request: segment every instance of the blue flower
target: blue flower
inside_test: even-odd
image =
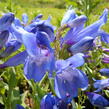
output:
[[[93,85],[95,86],[93,87],[98,89],[94,92],[98,92],[105,88],[109,86],[109,79],[104,79],[100,80],[96,80]]]
[[[22,64],[24,64],[26,59],[28,55],[26,51],[22,51],[24,52],[21,52],[18,54],[14,56],[9,59],[4,63],[0,65],[0,68],[3,68],[15,66]]]
[[[24,72],[25,76],[29,79],[33,79],[36,82],[40,81],[42,79],[46,72],[49,72],[49,76],[52,76],[52,74],[55,68],[55,61],[54,52],[50,45],[50,44],[52,37],[49,33],[49,30],[53,32],[53,28],[52,27],[49,23],[50,18],[46,21],[42,21],[41,25],[39,24],[38,23],[39,28],[35,34],[31,32],[26,31],[26,30],[17,24],[12,24],[10,30],[12,38],[12,39],[10,37],[10,40],[7,44],[7,48],[1,55],[1,57],[5,57],[15,51],[20,47],[16,45],[18,44],[17,43],[21,44],[25,44],[24,45],[26,49],[27,50],[21,53],[16,55],[8,60],[3,64],[0,65],[1,68],[4,68],[12,66],[16,66],[20,64],[24,64]],[[17,40],[15,44],[11,41],[13,39],[13,38]],[[19,59],[14,59],[17,57]],[[15,47],[12,46],[14,45]],[[23,57],[24,55],[24,59]]]
[[[73,97],[77,97],[78,95],[78,88],[81,88],[86,89],[88,86],[88,79],[86,75],[81,71],[77,69],[70,66],[66,68],[60,72],[57,72],[55,79],[55,91],[58,97],[62,99],[66,99],[67,95],[68,96],[70,97],[68,98],[72,100]]]
[[[77,53],[81,52],[82,53],[86,52],[92,48],[93,46],[93,40],[95,40],[91,37],[86,37],[80,40],[80,41],[73,45],[69,48],[69,51],[74,54]]]
[[[26,109],[24,107],[18,104],[16,105],[16,109]]]
[[[104,107],[109,106],[109,101],[102,96],[98,94],[91,92],[86,92],[87,95],[92,105],[99,107]]]
[[[56,105],[56,99],[54,95],[53,97],[53,95],[49,93],[49,94],[46,95],[42,98],[40,106],[40,109],[58,109]]]
[[[71,21],[77,17],[77,16],[73,9],[71,9],[71,6],[67,11],[63,17],[62,22],[61,20],[61,25],[69,23]]]
[[[76,18],[67,24],[68,27],[70,27],[70,29],[65,36],[65,38],[64,36],[61,40],[61,45],[65,44],[72,45],[72,46],[77,43],[78,43],[82,40],[83,40],[88,37],[94,38],[93,39],[93,40],[98,36],[100,35],[102,40],[104,39],[105,42],[108,42],[108,34],[103,32],[100,33],[100,30],[101,26],[105,24],[107,20],[108,11],[109,10],[105,9],[102,15],[99,20],[92,24],[84,28],[84,23],[85,23],[87,19],[86,16],[80,16]],[[86,44],[87,46],[87,42],[86,40]],[[85,42],[84,43],[85,45]],[[75,48],[76,50],[76,47]]]
[[[53,42],[55,38],[54,33],[54,31],[55,27],[50,24],[50,22],[51,18],[46,19],[48,20],[41,20],[35,21],[29,25],[25,27],[25,29],[26,31],[34,33],[34,34],[38,32],[36,31],[44,32],[48,34],[48,39],[49,37],[50,42]]]
[[[6,14],[0,18],[0,31],[8,30],[14,20],[14,14],[12,13],[8,13]]]
[[[84,25],[87,19],[87,17],[83,15],[81,16],[80,16],[76,18],[67,24],[67,26],[71,28],[67,33],[61,40],[62,45],[66,43],[66,44],[71,45],[77,42],[78,41],[75,41],[76,38],[78,33],[84,28]]]
[[[85,62],[83,57],[85,56],[81,53],[78,53],[69,58],[65,60],[57,60],[55,64],[56,66],[56,67],[57,70],[61,70],[67,68],[69,66],[75,67],[79,67],[83,65],[84,63]]]
[[[25,64],[24,69],[24,73],[27,78],[28,79],[32,79],[36,82],[40,81],[43,77],[48,70],[50,76],[52,76],[53,70],[54,72],[55,66],[54,67],[55,60],[52,58],[54,58],[54,54],[49,52],[48,50],[41,50],[41,53],[34,58],[30,57],[27,58]]]
[[[22,20],[24,25],[27,24],[28,20],[28,17],[26,13],[22,14]]]
[[[50,93],[46,95],[42,98],[40,106],[40,109],[67,109],[68,107],[72,107],[71,102],[72,101],[67,100],[67,97],[66,100],[59,99],[58,97],[54,96]]]
[[[0,48],[4,47],[9,37],[9,32],[7,30],[0,33]]]
[[[102,62],[105,63],[109,63],[109,55],[103,54]]]
[[[16,40],[11,40],[7,42],[5,46],[5,50],[1,53],[0,54],[0,58],[3,58],[8,56],[12,54],[12,53],[16,51],[21,47],[21,43]]]
[[[78,95],[78,88],[82,88],[84,91],[88,86],[88,79],[85,73],[75,68],[81,66],[84,64],[84,57],[83,59],[84,55],[81,53],[77,53],[79,54],[76,54],[73,56],[65,60],[57,60],[56,63],[56,71],[57,69],[55,80],[55,91],[58,97],[62,99],[66,99],[66,98],[68,95],[70,100],[72,100],[73,97],[77,97]]]
[[[43,16],[42,14],[38,14],[32,21],[33,22],[39,22],[40,20]]]
[[[101,75],[109,77],[109,68],[104,68],[99,71]]]

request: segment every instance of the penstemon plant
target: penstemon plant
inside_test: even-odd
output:
[[[80,109],[86,107],[87,109],[87,103],[88,99],[93,106],[100,107],[104,107],[109,106],[109,101],[105,97],[101,95],[100,91],[106,91],[106,89],[109,85],[109,80],[107,79],[98,80],[100,75],[97,75],[96,72],[99,69],[101,74],[101,75],[105,76],[109,76],[108,71],[109,71],[108,67],[100,70],[97,66],[102,64],[102,62],[108,63],[109,60],[108,57],[104,56],[103,59],[100,57],[104,50],[108,52],[108,49],[102,47],[102,43],[109,44],[109,34],[100,29],[107,21],[108,9],[104,10],[98,21],[84,28],[84,26],[88,18],[84,15],[78,16],[73,9],[70,8],[65,14],[61,22],[60,26],[54,34],[55,28],[50,22],[52,17],[50,17],[46,20],[42,20],[42,14],[37,15],[31,22],[28,22],[28,18],[27,14],[22,14],[22,21],[15,17],[13,13],[8,13],[0,18],[0,47],[1,51],[0,56],[2,60],[16,51],[19,51],[19,53],[13,55],[0,65],[0,69],[2,69],[10,67],[9,81],[7,81],[8,84],[4,83],[6,79],[3,76],[5,72],[0,75],[0,80],[4,87],[5,91],[1,91],[0,93],[2,96],[2,103],[5,107],[5,109],[49,109]],[[19,72],[25,79],[27,87],[22,93],[19,85],[18,87],[18,79],[15,66],[17,66],[21,64],[23,65],[23,73]],[[18,50],[23,46],[23,51]],[[99,45],[98,40],[100,43]]]

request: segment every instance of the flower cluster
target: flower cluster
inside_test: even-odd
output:
[[[100,36],[101,41],[106,42],[104,43],[109,43],[109,34],[100,29],[105,24],[107,20],[108,11],[109,10],[105,9],[99,20],[92,24],[86,27],[85,26],[85,22],[87,21],[87,17],[83,15],[79,16],[71,9],[69,9],[64,16],[61,22],[61,27],[57,30],[56,35],[54,34],[55,28],[50,22],[51,20],[50,16],[47,20],[42,20],[43,15],[40,14],[35,17],[29,24],[28,20],[28,16],[25,14],[22,15],[22,21],[21,21],[17,18],[15,18],[13,13],[8,13],[4,15],[4,16],[0,18],[0,49],[5,48],[3,52],[0,55],[1,58],[7,57],[20,48],[22,44],[24,45],[25,49],[25,50],[19,53],[12,57],[2,64],[0,64],[0,68],[4,68],[14,66],[18,66],[16,65],[23,64],[24,66],[24,74],[28,80],[34,79],[34,82],[39,82],[43,78],[47,71],[48,73],[50,78],[54,78],[54,88],[56,95],[57,96],[55,96],[50,93],[44,96],[41,103],[41,109],[60,109],[64,106],[67,109],[73,98],[78,96],[78,90],[80,89],[83,91],[87,90],[87,89],[90,85],[86,73],[79,69],[78,67],[82,66],[85,62],[85,59],[87,56],[88,51],[92,50],[93,46],[94,46],[94,42],[97,37]],[[104,88],[109,86],[109,79],[104,79],[106,80],[96,80],[94,84],[94,87],[98,89],[94,92],[85,92],[88,97],[91,103],[96,106],[107,106],[109,105],[109,101],[104,98],[104,97],[100,95],[95,93],[103,89]],[[66,49],[68,54],[70,53],[70,57],[64,58],[56,56],[58,52],[62,50],[62,49]],[[109,76],[109,69],[102,69],[101,68],[100,73],[105,76]],[[66,34],[62,35],[62,31],[67,28],[69,28],[69,29]],[[21,108],[18,104],[17,107]],[[55,44],[59,43],[59,46]],[[106,60],[106,57],[103,59]],[[68,46],[65,48],[63,47]],[[59,49],[56,48],[58,47]]]

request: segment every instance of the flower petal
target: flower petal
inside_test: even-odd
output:
[[[55,64],[57,70],[59,70],[62,69],[60,70],[64,69],[69,66],[70,63],[65,60],[57,60]]]
[[[78,53],[76,54],[71,57],[65,60],[70,63],[71,66],[72,64],[72,67],[78,67],[82,66],[85,62],[83,56],[85,55],[81,53]]]
[[[67,23],[67,26],[71,28],[80,27],[78,26],[85,25],[83,24],[87,21],[87,17],[84,15],[82,15],[78,17]]]
[[[77,17],[77,16],[73,9],[68,9],[64,16],[63,17],[62,22],[61,20],[61,25],[66,24]]]
[[[103,31],[101,31],[97,34],[100,36],[101,36],[101,41],[106,42],[104,43],[109,43],[109,34]]]
[[[2,17],[1,19],[0,17],[0,31],[3,31],[8,29],[11,25],[14,20],[14,14],[12,13],[8,13],[3,16]]]
[[[69,99],[73,99],[72,98],[77,96],[78,94],[78,88],[84,88],[86,87],[88,83],[86,77],[86,75],[82,73],[77,69],[70,67],[67,68],[63,70],[61,71],[63,72],[57,73],[57,74],[55,78],[55,91],[58,97],[62,99],[64,99],[68,96],[66,95],[69,95]]]
[[[7,40],[8,40],[9,34],[9,32],[8,31],[4,31],[0,33],[0,48],[1,48],[5,45]]]
[[[94,84],[93,83],[94,87],[94,88],[101,89],[94,92],[96,92],[102,90],[104,88],[108,87],[109,85],[109,79],[103,79],[101,80],[96,80]]]
[[[24,24],[27,24],[28,20],[28,17],[26,13],[22,14],[22,20]]]
[[[22,52],[14,56],[9,59],[3,64],[0,65],[0,68],[4,68],[9,67],[16,66],[20,64],[24,64],[25,60],[27,56],[27,52],[25,51]]]
[[[71,46],[69,50],[74,54],[77,53],[82,53],[88,51],[92,46],[93,48],[93,40],[95,40],[91,37],[86,37],[80,40],[80,41],[75,44]]]
[[[107,8],[103,13],[99,20],[89,26],[88,26],[81,31],[77,34],[77,39],[78,41],[83,38],[87,36],[91,36],[91,37],[95,38],[98,31],[99,31],[100,27],[106,23],[107,19],[107,17],[108,13]]]
[[[109,77],[109,68],[104,68],[99,71],[101,75]]]
[[[12,25],[12,30],[18,41],[19,41],[24,44],[24,45],[26,48],[27,52],[31,57],[35,57],[38,53],[38,49],[39,51],[37,44],[36,35],[32,33],[30,33],[24,30],[23,28],[19,27],[15,27],[15,25]]]
[[[43,46],[48,48],[49,50],[53,51],[50,45],[50,41],[48,39],[49,36],[47,36],[49,35],[44,32],[38,32],[36,36],[37,38],[38,44],[42,45]]]
[[[98,94],[92,92],[88,92],[86,93],[92,105],[99,107],[104,107],[109,106],[109,101],[102,96]]]
[[[45,64],[39,65],[33,61],[32,61],[30,58],[26,60],[24,68],[24,73],[28,80],[29,78],[29,80],[32,79],[36,82],[38,82],[42,79],[46,72],[46,65]]]
[[[14,52],[18,50],[21,46],[21,43],[16,40],[12,40],[6,43],[6,47],[4,51],[1,53],[0,54],[0,58],[2,58],[6,57],[10,55]]]
[[[49,94],[46,95],[42,98],[40,106],[40,109],[54,109],[58,109],[56,105],[56,100],[54,99],[56,99],[54,95],[53,97],[53,95],[49,93]],[[54,108],[54,107],[55,107],[56,108]]]

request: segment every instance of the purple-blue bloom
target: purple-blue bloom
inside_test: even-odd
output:
[[[69,58],[65,60],[57,60],[55,64],[56,65],[56,69],[59,70],[61,70],[67,68],[69,66],[75,67],[79,67],[83,65],[85,61],[84,60],[84,54],[80,53],[78,53]]]
[[[0,48],[4,47],[9,37],[9,31],[5,30],[7,31],[2,31],[0,34]]]
[[[52,72],[53,72],[55,68],[54,64],[55,66],[54,62],[55,64],[55,60],[52,58],[54,58],[54,54],[49,52],[48,50],[41,50],[39,55],[35,55],[37,56],[33,58],[31,57],[27,57],[24,68],[24,72],[25,76],[29,79],[32,79],[36,82],[40,81],[43,77],[47,71],[49,72],[52,77]],[[52,60],[53,59],[53,62]]]
[[[16,105],[16,109],[26,109],[24,107],[18,104]]]
[[[99,71],[101,75],[109,77],[109,68],[104,68]]]
[[[69,99],[73,99],[71,98],[76,97],[78,96],[78,88],[82,88],[84,89],[88,87],[88,79],[86,75],[81,71],[77,69],[70,66],[66,68],[60,72],[57,72],[55,79],[55,91],[58,97],[62,99],[66,99],[67,96],[69,96]]]
[[[58,109],[56,105],[56,97],[49,93],[49,94],[46,95],[42,98],[40,106],[40,109]]]
[[[14,20],[14,14],[12,13],[8,13],[4,15],[0,18],[0,31],[8,30]]]
[[[72,108],[71,101],[69,101],[66,97],[66,100],[59,99],[58,97],[54,96],[50,93],[49,93],[43,97],[41,101],[40,108],[41,109],[69,109],[71,106]]]
[[[71,45],[77,42],[75,42],[75,38],[78,36],[76,36],[78,32],[79,33],[84,27],[84,25],[87,19],[87,17],[82,15],[83,16],[80,16],[76,18],[67,24],[67,26],[71,28],[67,33],[61,40],[62,45],[66,43],[66,44]]]
[[[74,54],[77,53],[81,52],[82,53],[86,52],[92,48],[93,46],[93,40],[95,40],[91,37],[86,37],[80,40],[80,41],[73,45],[69,48],[69,51]]]
[[[37,21],[36,22],[40,21],[40,19],[44,16],[41,14],[39,14],[31,21],[33,22]]]
[[[103,54],[102,62],[105,63],[109,63],[109,55],[105,54]]]
[[[61,20],[61,25],[67,24],[68,23],[77,17],[77,16],[73,9],[71,9],[71,6],[67,11],[63,17],[62,22]]]
[[[55,38],[54,33],[54,31],[55,27],[50,24],[50,18],[46,19],[48,20],[41,20],[35,21],[29,25],[25,27],[25,29],[26,31],[34,33],[34,34],[38,32],[36,31],[39,31],[44,32],[48,34],[48,40],[49,38],[50,42],[53,42]]]
[[[58,97],[62,99],[66,99],[66,98],[69,94],[69,99],[73,99],[72,98],[77,96],[78,94],[78,88],[86,89],[88,86],[88,79],[85,73],[75,68],[76,67],[82,66],[84,64],[84,60],[83,56],[85,56],[81,53],[78,53],[73,56],[65,60],[57,60],[56,63],[56,68],[57,72],[55,73],[57,73],[55,79],[55,90]]]
[[[5,62],[6,63],[0,64],[0,68],[3,68],[15,66],[22,64],[24,64],[26,59],[28,55],[26,51],[22,51],[24,52],[21,52],[18,54],[12,57]]]
[[[18,50],[21,46],[21,43],[16,40],[10,40],[10,41],[6,43],[5,48],[5,50],[1,53],[0,54],[0,58],[2,58],[6,57],[10,55],[14,52]]]
[[[94,88],[98,89],[94,92],[98,92],[105,88],[109,86],[109,79],[104,79],[100,80],[96,80],[93,85],[94,85]]]
[[[86,92],[87,95],[92,105],[99,107],[104,107],[109,106],[109,101],[102,96],[98,94],[91,92]]]
[[[22,20],[24,25],[28,23],[28,17],[26,13],[25,13],[23,14],[22,15]]]
[[[102,15],[99,20],[92,24],[84,28],[84,23],[86,22],[87,18],[84,16],[80,16],[76,18],[69,23],[67,24],[71,26],[68,26],[71,28],[63,38],[61,38],[61,42],[62,46],[64,44],[72,45],[72,46],[77,43],[78,43],[82,40],[83,40],[87,37],[92,37],[94,41],[94,39],[99,35],[103,38],[102,39],[104,38],[105,42],[107,42],[108,34],[102,32],[101,34],[100,31],[101,26],[105,24],[107,20],[108,11],[109,10],[105,9]],[[86,43],[87,45],[87,40]],[[84,43],[85,45],[85,42]],[[76,47],[75,48],[76,50]],[[73,50],[72,51],[73,53]]]

